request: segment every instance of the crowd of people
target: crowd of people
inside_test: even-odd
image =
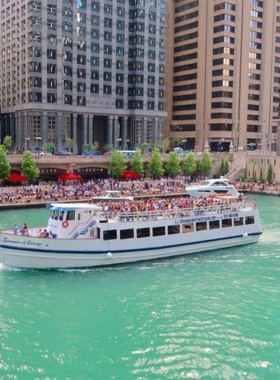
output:
[[[129,200],[118,202],[120,201],[112,202],[113,201],[108,202],[104,201],[99,203],[99,205],[103,212],[116,213],[122,212],[127,213],[141,212],[160,211],[172,211],[192,209],[200,210],[204,207],[225,205],[226,207],[232,203],[241,202],[243,199],[241,195],[237,198],[228,198],[216,197],[218,198],[210,197],[206,198],[200,197],[199,198],[193,197],[180,197],[158,198],[149,198]]]
[[[44,203],[62,201],[86,200],[98,196],[102,196],[108,190],[115,190],[120,191],[123,196],[166,195],[176,193],[184,193],[186,185],[188,182],[188,177],[184,177],[176,180],[168,179],[154,180],[149,178],[145,179],[129,181],[122,181],[115,179],[99,179],[86,181],[82,183],[67,183],[59,182],[44,184],[4,188],[0,189],[0,204],[38,203],[40,202]]]

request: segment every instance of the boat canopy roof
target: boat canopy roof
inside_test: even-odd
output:
[[[79,210],[83,209],[99,211],[103,208],[97,205],[84,203],[77,204],[75,203],[61,203],[59,204],[51,204],[46,207],[50,210],[63,211]]]

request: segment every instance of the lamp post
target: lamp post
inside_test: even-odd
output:
[[[28,137],[25,138],[26,142],[26,149],[28,152],[29,146],[29,142],[30,138]]]
[[[184,138],[182,140],[184,152],[186,150],[186,146],[187,140],[188,139]]]
[[[127,149],[130,150],[130,140],[128,139],[127,138],[126,143]]]
[[[37,142],[37,144],[38,156],[40,153],[40,144],[41,146],[40,142],[42,139],[42,137],[37,137],[35,138]]]
[[[116,142],[117,140],[117,144],[120,151],[121,150],[122,144],[122,138],[117,138]]]

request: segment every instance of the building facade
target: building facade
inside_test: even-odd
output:
[[[166,1],[153,0],[101,0],[97,1],[75,0],[20,0],[1,0],[0,59],[1,74],[0,89],[0,101],[2,112],[2,125],[0,139],[6,134],[12,135],[15,149],[23,150],[50,142],[54,143],[58,151],[64,149],[67,138],[74,141],[74,152],[81,152],[86,144],[98,141],[101,147],[105,144],[130,150],[144,142],[155,144],[162,138],[166,113],[164,109],[165,79]]]
[[[275,0],[174,0],[168,6],[168,34],[173,40],[167,43],[167,61],[172,62],[172,67],[168,67],[166,82],[172,90],[167,99],[168,123],[171,139],[182,138],[188,148],[194,148],[198,150],[225,151],[242,149],[245,147],[276,151],[277,123],[279,107],[280,49],[280,0]]]

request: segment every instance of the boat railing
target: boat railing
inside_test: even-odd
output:
[[[232,214],[246,208],[255,208],[254,203],[242,202],[238,202],[240,203],[229,204],[213,205],[205,207],[197,207],[181,209],[180,208],[167,210],[138,211],[136,212],[127,211],[123,212],[105,211],[97,213],[97,218],[101,220],[112,220],[118,222],[123,222],[132,221],[130,222],[142,221],[172,219],[200,217],[221,214]]]

